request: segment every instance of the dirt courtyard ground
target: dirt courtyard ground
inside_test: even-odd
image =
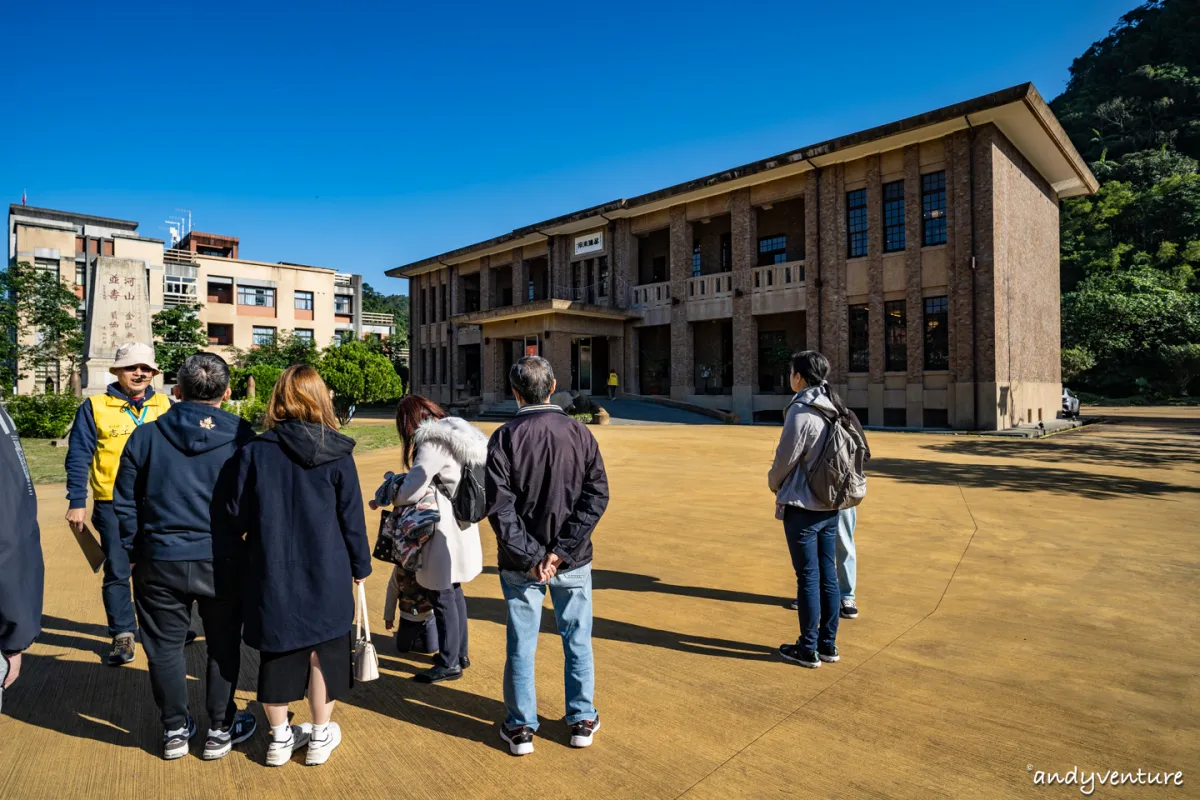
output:
[[[767,427],[596,427],[608,467],[613,501],[595,536],[595,649],[601,730],[591,750],[571,751],[562,721],[562,660],[550,612],[545,613],[538,672],[543,725],[533,757],[512,759],[495,733],[503,712],[504,617],[490,528],[482,527],[487,571],[467,587],[473,666],[459,682],[430,687],[409,680],[429,660],[397,655],[389,639],[378,636],[382,679],[359,686],[335,713],[346,740],[323,768],[265,768],[265,731],[221,762],[205,763],[194,754],[176,763],[159,760],[160,734],[141,649],[132,667],[102,667],[97,654],[106,641],[99,577],[90,574],[63,522],[62,486],[39,487],[46,574],[44,634],[26,656],[21,681],[5,694],[0,726],[0,798],[414,797],[1070,797],[1079,788],[1034,786],[1035,771],[1183,771],[1183,788],[1097,787],[1094,797],[1195,797],[1200,776],[1200,410],[1133,409],[1113,422],[1039,441],[874,433],[868,499],[859,511],[859,619],[840,623],[841,662],[810,671],[782,663],[774,650],[797,635],[797,616],[785,608],[796,584],[764,478],[779,429]],[[398,469],[397,450],[376,450],[358,459],[365,494],[386,469]],[[381,564],[368,583],[373,628],[379,632],[387,572]],[[238,703],[252,700],[258,659],[246,650]],[[203,676],[201,641],[189,651],[190,675]],[[193,708],[204,731],[201,681],[192,680]]]

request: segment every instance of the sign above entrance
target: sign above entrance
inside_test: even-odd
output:
[[[574,254],[577,256],[604,250],[604,236],[603,231],[597,231],[574,238]]]

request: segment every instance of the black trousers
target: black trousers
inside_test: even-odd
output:
[[[468,656],[468,620],[465,598],[460,584],[453,584],[452,588],[433,593],[433,604],[440,648],[434,664],[451,669],[458,669],[462,657]]]
[[[184,728],[189,711],[186,667],[184,657],[185,638],[190,626],[192,605],[197,603],[204,630],[207,653],[206,693],[210,728],[223,729],[232,724],[236,710],[234,699],[240,669],[242,618],[237,565],[229,559],[191,561],[144,560],[137,563],[133,573],[134,601],[142,633],[142,644],[148,660],[152,691],[166,731]]]

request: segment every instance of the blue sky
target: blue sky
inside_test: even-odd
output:
[[[384,292],[407,292],[406,282],[384,277],[383,270],[593,204],[647,191],[1030,80],[1049,101],[1064,89],[1071,60],[1106,32],[1136,0],[974,2],[742,3],[691,2],[366,4],[299,1],[270,8],[253,2],[116,4],[64,0],[52,4],[9,3],[0,23],[7,32],[0,58],[6,124],[0,126],[0,199],[16,203],[28,189],[29,204],[139,220],[143,235],[166,238],[164,220],[178,209],[191,209],[195,229],[240,236],[243,258],[316,264],[358,272]]]

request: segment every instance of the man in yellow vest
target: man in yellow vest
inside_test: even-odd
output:
[[[122,544],[118,521],[113,509],[113,488],[123,449],[129,437],[138,426],[155,420],[171,406],[166,394],[155,393],[150,381],[159,373],[152,346],[140,343],[126,343],[119,348],[110,371],[117,376],[116,382],[109,385],[105,393],[87,398],[78,409],[71,431],[66,459],[68,510],[65,518],[74,530],[82,530],[85,520],[89,484],[93,497],[92,524],[99,535],[104,556],[102,595],[112,647],[105,660],[108,665],[118,666],[134,660],[135,617],[131,599],[129,558]]]
[[[618,375],[615,369],[611,369],[607,380],[608,392],[610,399],[614,399],[619,385],[619,380]]]

